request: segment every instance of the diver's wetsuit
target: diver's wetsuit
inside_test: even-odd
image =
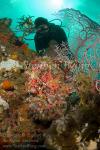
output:
[[[37,32],[34,38],[35,44],[35,46],[38,53],[40,49],[41,50],[48,48],[49,46],[50,41],[54,40],[55,42],[56,40],[57,44],[62,44],[60,43],[64,42],[68,44],[67,38],[65,33],[63,29],[59,26],[51,23],[49,23],[48,29],[49,30],[45,32],[45,30],[41,32]]]

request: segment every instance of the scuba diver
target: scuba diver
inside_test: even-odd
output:
[[[36,18],[34,22],[32,19],[34,16],[25,17],[25,16],[19,19],[18,24],[16,27],[16,32],[20,32],[19,31],[23,32],[23,36],[22,36],[24,40],[34,40],[37,53],[37,54],[41,56],[45,55],[55,57],[59,55],[61,50],[62,55],[67,57],[72,60],[75,58],[73,53],[71,51],[68,44],[68,40],[65,32],[62,27],[62,23],[60,19],[54,19],[50,21],[49,22],[46,18],[40,17]],[[14,44],[17,46],[21,46],[23,44],[23,40],[22,40],[18,38],[16,40],[15,38]],[[51,22],[55,20],[59,20],[61,23],[61,25],[57,25]],[[33,33],[35,33],[35,35],[33,39],[31,39],[26,37],[24,37],[29,35]],[[56,48],[58,49],[55,49]]]
[[[62,43],[62,42],[66,43],[67,47],[68,46],[68,42],[67,37],[63,29],[58,25],[56,25],[52,23],[48,22],[48,20],[42,17],[38,17],[35,21],[34,23],[36,32],[34,39],[35,43],[36,51],[39,53],[48,48],[51,41],[55,41],[57,45],[63,44]]]

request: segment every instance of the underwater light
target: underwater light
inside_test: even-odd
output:
[[[49,5],[51,8],[60,9],[61,9],[61,8],[63,4],[63,0],[50,0]]]

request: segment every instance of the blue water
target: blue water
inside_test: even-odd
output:
[[[73,8],[77,10],[78,10],[82,11],[80,12],[86,15],[99,24],[100,24],[100,11],[99,7],[100,5],[100,1],[98,0],[90,0],[92,1],[84,0],[49,0],[51,1],[47,0],[0,0],[0,18],[7,17],[12,19],[13,21],[11,27],[13,31],[18,35],[16,36],[22,36],[22,33],[18,32],[19,33],[15,32],[15,28],[18,20],[18,18],[22,17],[23,15],[28,16],[28,15],[33,16],[34,16],[34,19],[41,16],[46,18],[49,20],[55,19],[59,18],[54,14],[56,13],[60,10],[66,8]],[[76,38],[76,41],[73,41],[73,37],[77,36],[76,35],[73,31],[72,38],[69,39],[70,43],[72,42],[72,50],[74,52],[76,47],[75,46],[77,45],[73,44],[78,42]],[[29,46],[32,50],[35,50],[34,41],[25,41]],[[82,55],[84,50],[83,51],[81,47],[80,52],[78,55],[79,60],[81,59]],[[95,59],[91,64],[93,64],[92,65],[94,69],[97,65],[97,63]],[[100,49],[97,49],[97,56],[100,58],[99,52],[100,54]],[[64,25],[68,25],[66,23],[68,18],[66,18],[62,21],[66,24]],[[34,38],[34,34],[33,35],[32,33],[31,38]],[[59,22],[54,22],[57,24],[59,24]],[[66,34],[68,34],[67,32],[66,30]],[[91,54],[92,56],[92,52],[90,52]],[[76,33],[78,31],[77,29]],[[73,28],[71,31],[72,32]],[[84,47],[82,48],[84,49]]]
[[[5,17],[11,18],[13,19],[12,28],[14,32],[16,24],[16,23],[18,19],[19,18],[24,15],[28,16],[28,15],[37,17],[42,16],[48,18],[48,20],[53,20],[51,19],[57,18],[53,15],[59,10],[65,8],[71,8],[78,9],[82,12],[87,15],[91,18],[98,22],[99,22],[99,15],[100,13],[98,12],[99,10],[99,6],[100,2],[99,0],[91,0],[91,6],[89,6],[89,9],[87,4],[90,2],[86,0],[81,1],[81,0],[47,0],[0,0],[0,18]],[[29,42],[28,41],[26,42],[30,44],[29,45],[33,50],[35,49],[33,41]],[[93,7],[92,6],[97,8],[95,10],[91,8]],[[22,35],[18,33],[18,36],[20,36]],[[97,1],[97,3],[95,2]]]

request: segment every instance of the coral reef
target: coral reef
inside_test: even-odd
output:
[[[84,105],[87,104],[91,103],[91,102],[93,98],[93,96],[92,98],[90,94],[94,92],[92,91],[95,90],[93,86],[93,80],[88,76],[82,73],[81,73],[79,74],[78,74],[76,78],[75,85],[81,98],[80,103]]]
[[[78,149],[78,147],[76,143],[76,136],[75,138],[76,126],[77,126],[75,121],[70,115],[66,115],[53,122],[50,128],[46,134],[47,134],[46,137],[45,143],[50,149],[55,150],[67,150],[65,149],[71,150],[75,149],[76,150]]]
[[[27,148],[39,149],[62,150],[81,150],[88,149],[86,150],[100,149],[100,111],[99,107],[100,103],[100,95],[99,80],[94,81],[89,74],[85,74],[84,71],[79,73],[80,67],[77,60],[69,59],[62,56],[62,59],[52,57],[48,54],[49,56],[40,57],[36,53],[31,51],[25,43],[21,41],[20,45],[16,45],[15,42],[18,37],[16,37],[9,27],[11,22],[8,18],[3,18],[5,19],[0,19],[0,27],[1,25],[0,34],[0,145],[3,150],[5,146],[11,146],[11,148],[22,148],[19,146],[23,145],[25,147],[30,146]]]
[[[45,58],[42,58],[35,60],[36,62],[33,61],[32,64],[33,64],[31,70],[27,71],[28,81],[26,84],[27,90],[30,93],[34,95],[37,95],[37,99],[36,96],[27,100],[30,101],[30,106],[32,112],[33,109],[33,116],[34,118],[36,114],[36,118],[40,120],[49,120],[54,119],[62,115],[66,109],[67,105],[66,101],[65,100],[68,95],[74,90],[70,82],[69,84],[65,83],[64,77],[64,73],[63,72],[57,63],[54,63],[54,61],[47,57],[43,57]]]

